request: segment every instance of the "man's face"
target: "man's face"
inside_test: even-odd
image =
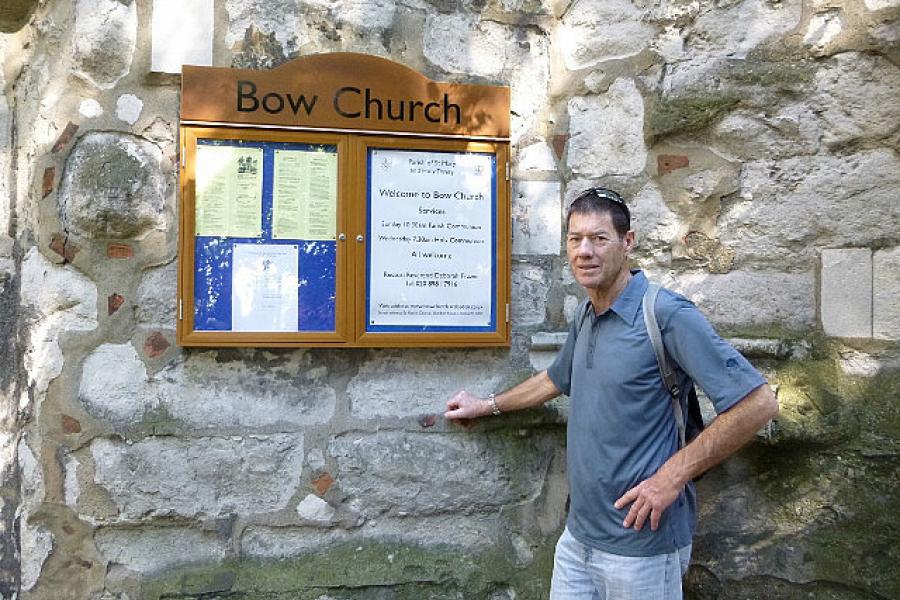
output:
[[[634,231],[628,231],[621,239],[616,232],[610,214],[606,212],[600,213],[573,213],[570,217],[566,242],[568,258],[572,272],[577,282],[585,288],[605,291],[609,289],[623,270],[627,268],[627,257],[634,243]]]

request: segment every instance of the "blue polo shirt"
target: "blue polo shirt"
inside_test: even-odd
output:
[[[659,528],[653,533],[647,521],[640,532],[621,526],[630,507],[616,510],[613,503],[632,487],[653,475],[678,448],[678,435],[670,397],[663,384],[642,315],[642,298],[649,282],[641,271],[633,271],[633,277],[610,308],[598,316],[590,309],[585,317],[576,314],[565,343],[547,374],[559,390],[571,398],[567,432],[567,462],[571,504],[566,527],[581,543],[607,552],[628,556],[648,556],[672,552],[691,543],[696,513],[692,483],[662,515]],[[725,411],[766,381],[738,351],[718,336],[706,319],[688,299],[663,289],[657,297],[656,312],[665,348],[678,367],[682,390],[693,380],[710,398],[718,414]]]

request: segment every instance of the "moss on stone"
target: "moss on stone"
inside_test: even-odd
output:
[[[293,600],[314,600],[325,594],[336,599],[365,599],[415,600],[455,598],[489,598],[493,592],[508,587],[515,589],[521,598],[544,598],[552,562],[552,544],[548,543],[527,568],[516,568],[502,552],[496,549],[477,554],[464,554],[453,548],[440,546],[424,547],[396,543],[361,541],[334,546],[317,553],[278,560],[231,560],[215,566],[173,570],[143,584],[141,598],[145,600],[206,598]]]
[[[693,94],[666,99],[660,99],[653,110],[649,120],[650,124],[650,135],[655,136],[663,136],[687,130],[695,131],[706,127],[739,104],[740,98],[737,94],[728,92],[722,93],[701,92]]]

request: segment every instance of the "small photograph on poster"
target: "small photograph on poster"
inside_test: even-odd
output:
[[[273,239],[334,240],[336,232],[337,182],[337,155],[331,152],[275,149],[274,154],[273,208]]]
[[[262,184],[263,150],[259,148],[204,144],[196,147],[196,161],[195,236],[259,238],[262,233]]]
[[[462,153],[382,149],[370,149],[369,218],[368,327],[407,328],[426,327],[475,328],[491,326],[494,315],[495,244],[494,240],[495,156],[487,153]]]
[[[232,270],[232,331],[296,332],[298,328],[298,246],[289,244],[234,244]]]

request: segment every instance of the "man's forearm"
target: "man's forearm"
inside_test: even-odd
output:
[[[497,407],[503,412],[520,410],[540,405],[559,395],[559,391],[548,375],[546,369],[510,389],[495,396]]]
[[[693,441],[667,461],[660,470],[666,475],[675,479],[682,485],[724,460],[751,440],[757,432],[769,422],[778,412],[777,400],[769,386],[764,384],[754,390],[730,409],[720,415]]]

